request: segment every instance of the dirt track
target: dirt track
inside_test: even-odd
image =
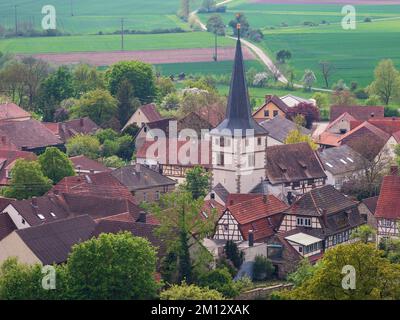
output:
[[[81,52],[57,54],[34,54],[33,57],[44,60],[57,65],[70,64],[87,63],[96,66],[107,66],[121,61],[138,60],[148,63],[155,64],[175,63],[196,62],[202,62],[213,61],[214,48],[199,48],[197,49],[158,50],[152,51],[126,51],[104,52]],[[226,47],[224,48],[218,48],[218,57],[219,61],[233,60],[234,56],[234,47]],[[249,49],[244,49],[243,55],[246,60],[250,60],[255,59],[254,55]]]

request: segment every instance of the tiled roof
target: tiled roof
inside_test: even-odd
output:
[[[294,130],[298,130],[298,126],[293,122],[281,116],[277,116],[272,119],[260,123],[268,132],[268,136],[280,142],[284,143],[289,133]],[[311,135],[311,131],[303,127],[300,127],[300,132],[304,135]]]
[[[202,108],[196,112],[196,113],[204,119],[209,123],[210,123],[212,127],[217,127],[219,123],[220,123],[224,120],[225,116],[225,110],[223,110],[217,105],[211,105]]]
[[[380,196],[374,196],[376,197],[372,197],[364,199],[361,201],[369,210],[372,214],[375,214],[377,204],[379,197]]]
[[[31,152],[12,150],[0,150],[0,185],[8,185],[10,180],[7,176],[7,172],[10,172],[14,164],[17,159],[34,160],[37,158],[35,154]]]
[[[260,197],[260,194],[248,193],[250,194],[229,193],[226,200],[226,206],[230,206],[234,205],[250,200]]]
[[[350,200],[344,195],[337,190],[331,185],[326,185],[321,187],[313,189],[302,196],[298,200],[294,202],[291,206],[286,212],[290,214],[298,215],[311,216],[321,216],[325,210],[327,215],[334,213],[350,208],[355,207],[356,203]]]
[[[227,201],[227,200],[229,193],[227,189],[220,183],[219,183],[211,190],[220,197],[222,201],[224,201],[225,204]]]
[[[345,134],[339,139],[340,144],[347,144],[354,150],[366,158],[370,160],[374,159],[376,156],[382,149],[391,136],[391,135],[382,130],[377,127],[366,121],[361,124]],[[368,147],[366,147],[366,143],[368,143]]]
[[[31,114],[26,111],[20,107],[13,103],[6,103],[4,104],[0,104],[0,121],[18,119],[31,117]]]
[[[339,140],[342,138],[342,135],[329,132],[326,131],[321,133],[316,141],[316,143],[317,143],[321,145],[332,146],[339,146],[340,144]]]
[[[225,207],[217,202],[217,201],[210,199],[212,200],[205,200],[202,209],[201,217],[204,219],[207,219],[213,212],[216,216],[216,219],[219,219],[222,215],[224,211]],[[215,214],[214,212],[215,209]]]
[[[70,138],[78,134],[94,134],[101,128],[88,117],[83,117],[85,118],[73,119],[68,121],[57,123],[42,123],[63,141],[66,142]]]
[[[338,123],[342,121],[358,121],[354,117],[347,112],[345,112],[342,114],[333,121],[329,123],[329,124],[326,129],[327,130],[329,129]]]
[[[342,114],[347,112],[349,114],[357,120],[365,121],[371,118],[371,114],[375,118],[384,118],[384,106],[347,106],[333,105],[330,109],[330,122],[332,122],[338,118]]]
[[[99,162],[86,157],[82,155],[78,155],[80,156],[70,157],[70,159],[73,164],[76,171],[78,172],[84,170],[82,171],[87,171],[106,172],[111,171],[112,170],[108,168]]]
[[[96,223],[88,215],[82,215],[82,216],[58,221],[15,231],[25,243],[44,265],[49,265],[61,263],[66,261],[73,245],[88,240],[91,236],[95,229]]]
[[[396,118],[392,118],[372,119],[368,120],[368,122],[381,130],[391,135],[393,135],[400,132],[400,118]],[[357,121],[352,121],[350,122],[351,128],[352,129],[362,124],[362,121],[359,121],[355,120]]]
[[[158,121],[162,119],[162,117],[159,112],[158,112],[155,104],[151,103],[151,104],[144,105],[139,108],[140,111],[145,115],[149,122],[151,122]]]
[[[169,186],[177,184],[175,181],[141,164],[134,165],[130,165],[116,169],[111,174],[116,178],[131,191],[135,191],[137,190],[163,186]]]
[[[11,121],[0,123],[0,136],[4,137],[8,140],[19,149],[25,148],[30,149],[40,148],[50,146],[56,146],[64,144],[60,139],[55,136],[52,131],[47,128],[40,122],[31,118],[30,120],[18,121]]]
[[[267,147],[267,177],[271,184],[276,184],[288,182],[292,182],[311,179],[326,178],[326,175],[319,161],[315,152],[311,148],[308,143],[300,143],[296,144],[280,145]]]
[[[17,228],[8,214],[2,213],[0,213],[0,241],[11,233],[15,230],[17,229]]]
[[[375,215],[376,218],[396,219],[400,219],[400,176],[394,175],[389,176],[385,176],[381,185],[381,189],[376,208]]]
[[[51,189],[48,194],[60,194],[64,193],[89,195],[98,196],[109,198],[121,198],[135,201],[131,193],[126,186],[125,186],[109,172],[100,172],[93,174],[86,174],[78,176],[66,177]]]
[[[285,104],[278,96],[272,95],[267,95],[265,101],[263,105],[254,112],[253,111],[253,116],[266,106],[267,104],[272,103],[278,107],[282,112],[286,114],[289,111],[290,107]]]
[[[324,149],[318,152],[322,163],[325,169],[334,175],[344,174],[354,172],[360,170],[365,167],[368,162],[364,157],[346,145],[342,145],[342,146]]]
[[[254,239],[257,241],[268,237],[274,235],[274,230],[280,220],[281,216],[280,214],[288,208],[288,206],[273,195],[269,195],[266,202],[263,196],[258,196],[252,199],[233,205],[227,207],[227,211],[231,213],[239,225],[240,230],[245,240],[247,240],[249,230],[253,230],[254,234]]]

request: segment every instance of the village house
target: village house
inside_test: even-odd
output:
[[[355,105],[351,106],[339,105],[332,105],[330,109],[330,123],[334,122],[338,118],[345,113],[346,113],[352,117],[356,120],[362,121],[366,121],[372,118],[384,118],[384,106],[361,106]]]
[[[361,215],[367,222],[367,224],[373,228],[375,230],[377,230],[377,222],[375,216],[376,209],[379,196],[376,196],[364,199],[359,203],[358,208]]]
[[[285,103],[278,97],[273,95],[266,95],[265,99],[265,103],[254,112],[253,113],[253,117],[257,122],[261,122],[263,121],[272,119],[277,116],[286,117],[290,107]]]
[[[213,200],[219,203],[220,205],[225,206],[226,206],[229,193],[227,189],[220,183],[219,183],[211,189],[211,191],[206,195],[205,200]]]
[[[134,125],[139,128],[141,128],[146,124],[150,122],[155,122],[163,119],[162,118],[162,117],[158,111],[156,106],[154,103],[150,103],[152,104],[143,105],[137,109],[127,122],[121,131],[123,131],[127,128],[132,125]]]
[[[286,140],[290,132],[295,130],[299,130],[302,135],[311,136],[311,131],[301,126],[296,125],[293,121],[281,116],[277,116],[272,119],[260,122],[260,125],[264,127],[268,133],[267,144],[268,146],[281,145],[285,144],[285,140]]]
[[[267,182],[268,192],[276,196],[281,200],[290,204],[295,197],[303,194],[314,188],[324,185],[327,178],[322,165],[316,153],[311,148],[308,143],[297,143],[299,144],[278,145],[267,148],[267,157],[266,174],[265,178]],[[253,193],[262,193],[262,184],[260,181],[251,191]]]
[[[74,169],[77,175],[93,174],[97,173],[106,172],[110,172],[111,170],[112,169],[108,168],[99,162],[95,160],[93,160],[83,155],[79,155],[79,156],[70,157],[71,162],[73,163]]]
[[[20,121],[12,121],[0,122],[0,149],[15,150],[28,151],[37,154],[44,152],[47,147],[56,147],[65,152],[64,142],[59,139],[55,134],[39,121],[32,119],[28,120]]]
[[[324,167],[327,178],[326,183],[332,185],[337,189],[340,190],[344,182],[348,181],[351,178],[355,178],[361,174],[362,174],[363,170],[369,166],[370,161],[352,149],[347,145],[343,145],[341,146],[335,147],[318,151],[318,155]]]
[[[377,224],[377,241],[378,243],[383,240],[394,238],[399,238],[400,205],[399,198],[400,200],[400,178],[397,167],[392,167],[391,174],[383,178],[381,189],[376,206],[375,212],[375,216]]]
[[[291,108],[296,106],[302,103],[310,104],[316,106],[316,100],[314,99],[307,99],[303,98],[290,94],[280,97],[280,100],[284,102],[287,106]]]
[[[30,152],[14,150],[0,150],[0,187],[6,186],[10,184],[11,176],[11,171],[15,164],[16,160],[21,159],[32,161],[38,159],[34,153]]]
[[[11,121],[22,121],[29,120],[32,118],[31,114],[20,107],[14,103],[8,102],[9,103],[0,104],[0,122]]]
[[[128,231],[134,236],[141,237],[147,239],[151,244],[157,248],[158,264],[167,251],[164,243],[155,233],[156,225],[147,224],[146,222],[129,222],[105,220],[97,221],[93,220],[88,214],[75,217],[59,220],[24,229],[14,231],[0,241],[0,263],[10,257],[17,257],[20,262],[30,264],[38,263],[44,265],[62,264],[66,262],[73,246],[104,233],[111,233],[115,234],[124,231]]]
[[[61,140],[65,143],[72,137],[80,134],[85,135],[94,135],[101,128],[88,117],[83,117],[85,118],[74,119],[62,122],[54,123],[49,122],[47,123],[43,123],[48,129],[52,131],[54,135],[55,135]]]
[[[161,195],[173,191],[175,188],[176,181],[164,176],[158,172],[149,168],[146,166],[139,163],[122,167],[117,169],[112,172],[112,175],[122,183],[133,195],[138,203],[145,202],[154,202],[159,200]]]

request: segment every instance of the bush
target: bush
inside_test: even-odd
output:
[[[239,251],[238,246],[231,240],[230,240],[226,242],[224,249],[227,259],[229,259],[238,270],[241,266],[243,262],[244,258],[244,253],[241,251]]]
[[[270,260],[263,256],[259,255],[255,257],[255,259],[253,267],[253,280],[260,281],[268,279],[270,279],[275,271],[273,266]]]
[[[211,290],[207,288],[201,288],[195,285],[188,285],[184,282],[180,285],[174,285],[170,288],[160,293],[160,300],[223,300],[224,298],[221,293],[215,290]]]
[[[200,276],[198,282],[200,286],[205,287],[216,290],[222,294],[227,297],[232,298],[238,295],[239,293],[235,285],[229,272],[226,268],[221,269],[216,269],[208,272]]]
[[[363,89],[358,89],[360,90],[355,91],[355,95],[357,99],[359,99],[364,100],[369,98],[369,96],[367,92]]]

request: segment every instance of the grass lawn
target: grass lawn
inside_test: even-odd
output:
[[[231,74],[233,61],[220,61],[218,62],[207,62],[185,63],[181,63],[161,64],[155,65],[158,71],[160,71],[162,75],[168,76],[172,74],[176,75],[182,72],[188,75],[190,74],[195,75],[209,75],[207,74],[220,75]],[[250,60],[245,62],[247,68],[254,68],[261,71],[265,69],[263,65],[257,60]]]
[[[74,52],[97,51],[111,51],[120,50],[120,45],[121,37],[118,35],[105,35],[101,36],[89,35],[84,36],[47,37],[31,38],[16,38],[0,40],[0,51],[6,52],[30,54],[41,53],[61,53]],[[204,32],[187,32],[187,33],[139,35],[125,35],[125,50],[152,50],[173,49],[196,48],[206,48],[214,46],[214,38],[212,34]],[[230,39],[221,37],[219,40],[219,46],[234,46],[234,41]]]
[[[180,0],[115,0],[111,1],[107,0],[72,0],[72,10],[74,15],[71,17],[71,9],[70,0],[36,0],[30,1],[24,0],[0,1],[0,24],[8,28],[14,28],[15,24],[14,19],[14,5],[18,5],[17,10],[20,23],[33,22],[36,29],[40,29],[42,17],[41,11],[43,6],[51,4],[56,8],[57,20],[57,28],[63,32],[78,34],[97,33],[100,31],[107,32],[112,32],[120,29],[121,23],[121,18],[125,18],[125,28],[131,30],[149,30],[157,28],[168,28],[181,27],[186,29],[189,27],[176,18],[176,14],[180,5]],[[195,0],[191,2],[193,8],[199,6],[200,0]]]

